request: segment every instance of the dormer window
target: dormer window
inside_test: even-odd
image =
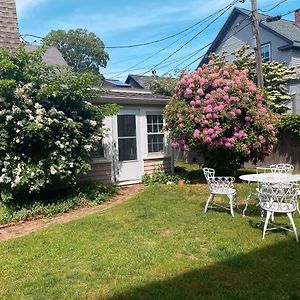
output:
[[[266,44],[261,45],[261,53],[263,62],[270,62],[271,60],[271,47],[270,43],[266,43]]]

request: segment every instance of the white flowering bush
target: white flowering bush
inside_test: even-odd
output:
[[[102,123],[104,116],[117,113],[117,107],[112,105],[96,106],[87,101],[96,95],[91,86],[95,79],[93,75],[87,73],[77,76],[68,70],[61,70],[57,68],[46,66],[42,61],[42,51],[26,53],[22,46],[16,52],[9,52],[0,48],[0,171],[0,181],[1,197],[3,201],[10,199],[20,192],[38,192],[51,184],[58,182],[74,183],[78,174],[84,173],[90,169],[90,157],[102,138],[104,130]]]

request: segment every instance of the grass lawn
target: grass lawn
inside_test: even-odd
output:
[[[255,226],[259,221],[259,209],[254,205],[250,206],[249,215],[243,218],[239,212],[234,219],[227,212],[209,210],[207,214],[203,213],[204,203],[208,196],[207,185],[191,185],[181,186],[168,185],[149,187],[141,194],[105,212],[66,224],[58,225],[36,233],[0,244],[0,299],[167,299],[300,299],[300,245],[296,243],[293,233],[279,232],[270,232],[264,242],[261,237],[261,230]],[[246,196],[247,188],[245,184],[237,184],[240,202]],[[276,222],[288,223],[287,217],[277,217]],[[300,217],[295,214],[296,224],[300,232]]]

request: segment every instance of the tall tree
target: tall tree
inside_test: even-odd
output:
[[[79,29],[81,28],[67,31],[63,30],[54,30],[50,31],[43,41],[45,45],[49,46],[53,46],[57,47],[68,64],[72,69],[75,73],[79,74],[88,71],[99,72],[99,67],[106,67],[109,58],[108,54],[104,50],[104,44],[102,40],[93,33],[88,31],[85,29]]]

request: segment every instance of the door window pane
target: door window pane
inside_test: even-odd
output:
[[[119,161],[136,160],[137,158],[136,139],[137,138],[120,138],[118,139],[119,151]]]
[[[135,137],[136,135],[136,124],[135,115],[119,115],[117,116],[118,130],[118,137]]]

